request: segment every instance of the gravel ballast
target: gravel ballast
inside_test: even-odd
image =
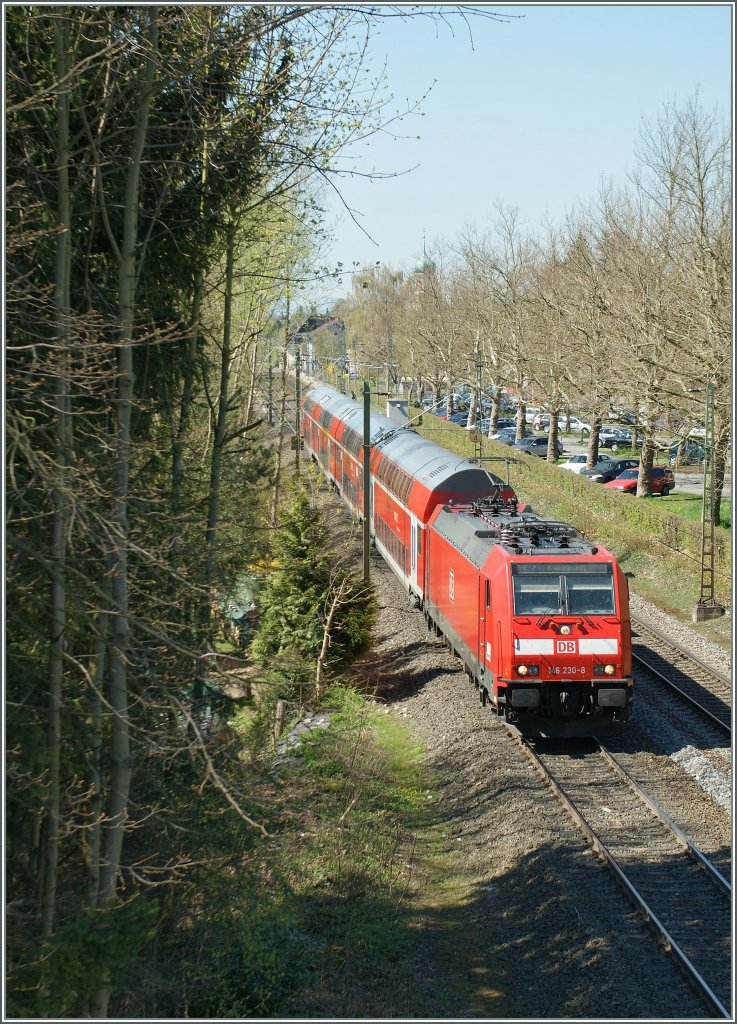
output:
[[[402,717],[422,744],[434,784],[431,795],[458,876],[459,898],[455,907],[433,905],[433,878],[418,865],[415,901],[417,948],[407,954],[418,966],[412,990],[396,993],[388,1007],[384,993],[383,1016],[551,1018],[709,1017],[697,996],[569,820],[489,708],[481,708],[471,681],[434,635],[427,632],[422,614],[410,608],[400,583],[376,555],[372,555],[372,578],[380,603],[376,646],[362,666],[367,681],[374,681],[389,713]],[[354,992],[350,1004],[340,1008],[348,1015],[366,1016],[372,1007],[361,1006],[361,995]]]

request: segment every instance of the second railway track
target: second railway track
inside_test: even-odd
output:
[[[633,640],[633,662],[644,667],[692,708],[712,723],[724,734],[731,736],[732,711],[731,680],[724,675],[681,647],[661,631],[633,616],[632,620]]]
[[[731,885],[597,741],[582,741],[575,746],[547,741],[535,743],[517,740],[536,765],[587,839],[607,864],[701,994],[707,1005],[720,1017],[730,1018],[731,988]]]

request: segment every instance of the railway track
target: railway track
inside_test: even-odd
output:
[[[724,734],[731,736],[732,707],[731,700],[731,680],[676,644],[670,637],[632,616],[633,642],[633,661],[646,669],[680,698],[719,729]]]
[[[603,860],[715,1014],[731,1020],[731,884],[725,878],[597,740],[561,744],[550,741],[532,743],[510,730],[511,735],[526,753],[592,847]]]
[[[625,889],[691,979],[711,1011],[727,1019],[731,993],[730,948],[731,924],[731,892],[729,883],[663,811],[602,748],[572,758],[570,742],[556,756],[552,747],[545,748],[545,756],[556,761],[554,771],[537,761],[583,833],[608,864]],[[729,681],[680,649],[667,637],[633,619],[636,660],[706,714],[718,727],[731,733],[731,699]],[[290,421],[293,404],[286,417]]]

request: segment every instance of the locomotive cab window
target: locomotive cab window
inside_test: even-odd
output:
[[[512,570],[514,609],[515,615],[540,615],[615,614],[612,565],[607,563],[513,563]]]

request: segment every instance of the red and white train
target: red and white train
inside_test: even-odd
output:
[[[442,634],[477,685],[483,703],[492,703],[499,717],[529,736],[585,736],[627,719],[633,700],[628,583],[613,554],[590,543],[571,527],[541,517],[519,503],[511,487],[480,467],[372,410],[370,528],[375,545],[437,633]],[[317,384],[304,396],[301,417],[304,446],[352,510],[363,512],[363,407],[330,387]]]

